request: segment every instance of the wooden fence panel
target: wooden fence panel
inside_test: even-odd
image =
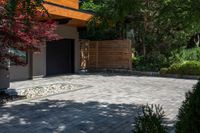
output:
[[[131,41],[129,40],[113,40],[109,41],[81,41],[80,45],[81,47],[81,69],[132,69],[132,62],[131,58],[132,54],[131,47]]]

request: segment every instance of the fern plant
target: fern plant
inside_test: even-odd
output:
[[[165,125],[163,123],[165,115],[164,111],[163,110],[162,106],[158,105],[147,105],[142,108],[142,114],[136,118],[135,130],[134,128],[133,133],[165,133],[167,132],[166,129]]]

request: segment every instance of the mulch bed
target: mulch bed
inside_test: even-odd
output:
[[[25,96],[11,95],[8,94],[2,91],[0,93],[0,106],[3,106],[5,103],[13,101],[25,99],[26,97]]]

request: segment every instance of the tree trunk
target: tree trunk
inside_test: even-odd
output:
[[[194,37],[194,40],[196,47],[199,47],[200,43],[200,34],[197,34],[195,39]]]
[[[146,47],[144,42],[143,44],[143,56],[147,57],[146,56]]]

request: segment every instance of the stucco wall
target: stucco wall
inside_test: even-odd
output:
[[[28,65],[24,66],[11,66],[10,71],[10,77],[11,81],[22,80],[26,80],[32,78],[42,77],[46,76],[46,47],[44,46],[42,46],[41,53],[34,53],[31,60],[31,58],[29,58],[29,62]],[[57,31],[56,31],[61,38],[64,39],[74,39],[75,41],[75,72],[79,71],[80,65],[80,51],[79,38],[79,34],[76,27],[71,27],[64,25],[59,25]],[[30,61],[32,60],[32,63]],[[31,63],[32,64],[32,68],[31,65]]]
[[[46,47],[44,46],[42,46],[41,51],[41,53],[34,53],[32,57],[33,58],[29,58],[29,63],[25,66],[11,66],[10,71],[10,79],[11,81],[22,80],[26,80],[32,78],[42,77],[46,76]],[[57,31],[58,35],[63,39],[74,39],[75,41],[75,72],[78,72],[80,67],[80,50],[79,39],[79,35],[76,27],[71,27],[63,25],[59,25]],[[32,59],[32,63],[31,61]]]
[[[28,65],[26,66],[12,66],[10,69],[10,80],[12,81],[21,80],[25,80],[29,79],[30,75],[29,77],[29,69]]]
[[[13,81],[26,80],[31,78],[30,71],[30,53],[28,56],[28,62],[26,66],[16,66],[14,65],[10,66],[10,81]]]

